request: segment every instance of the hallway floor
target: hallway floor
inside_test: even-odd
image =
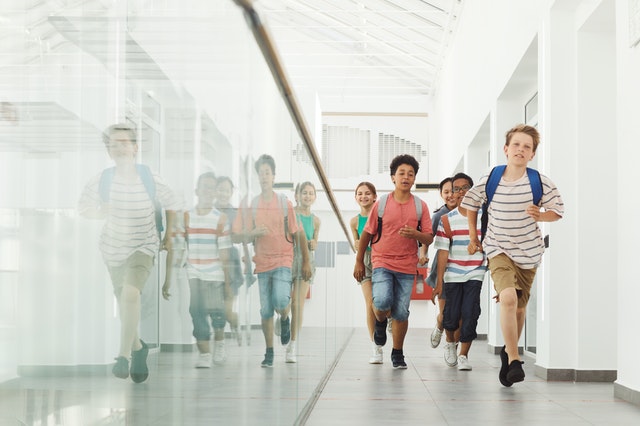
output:
[[[290,425],[297,422],[311,426],[370,425],[382,424],[426,425],[635,425],[640,424],[640,408],[613,397],[613,385],[609,383],[546,382],[532,375],[534,360],[525,358],[526,380],[508,389],[498,383],[499,356],[490,354],[485,340],[476,342],[469,355],[473,371],[461,371],[446,366],[443,359],[443,346],[433,349],[428,344],[429,329],[410,329],[405,348],[408,370],[394,370],[391,365],[389,348],[385,348],[384,365],[369,365],[370,346],[364,329],[355,330],[324,386],[318,386],[331,364],[323,357],[327,336],[319,330],[306,330],[298,364],[284,364],[284,348],[277,348],[274,368],[260,368],[263,350],[260,331],[253,331],[253,345],[239,347],[227,339],[228,360],[225,366],[208,369],[194,369],[195,353],[154,353],[149,357],[150,377],[143,385],[117,379],[108,374],[41,378],[22,378],[0,383],[0,425],[155,425]],[[304,408],[316,390],[320,391],[311,410],[305,413]]]

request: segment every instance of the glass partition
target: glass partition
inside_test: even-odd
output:
[[[246,425],[260,418],[268,424],[292,424],[304,417],[352,330],[350,302],[341,292],[341,281],[348,280],[353,261],[350,243],[325,185],[305,147],[308,142],[284,100],[242,11],[233,1],[155,0],[79,1],[9,0],[1,12],[0,43],[5,53],[0,58],[0,333],[0,420],[29,424],[45,424],[53,417],[60,424],[197,424],[213,420]],[[186,270],[179,261],[183,214],[177,213],[172,262],[165,251],[154,251],[155,260],[140,297],[138,335],[149,346],[149,378],[138,384],[112,376],[112,369],[121,341],[121,317],[101,236],[105,220],[86,218],[79,202],[91,181],[100,189],[103,171],[118,162],[105,144],[104,130],[116,123],[125,123],[138,133],[134,161],[147,165],[173,193],[173,203],[185,211],[195,208],[197,178],[206,171],[228,177],[233,186],[230,204],[250,212],[251,200],[261,192],[254,162],[264,153],[276,160],[275,187],[295,205],[293,189],[298,182],[312,181],[318,193],[311,210],[321,219],[314,282],[306,298],[303,325],[298,336],[298,363],[285,363],[285,348],[276,339],[274,368],[260,368],[266,346],[261,326],[259,286],[250,268],[237,288],[229,309],[238,317],[238,331],[225,324],[226,362],[206,368],[194,369],[198,357],[190,312],[190,289]],[[244,262],[253,255],[253,245],[234,244]],[[168,279],[170,296],[165,300],[161,291]]]

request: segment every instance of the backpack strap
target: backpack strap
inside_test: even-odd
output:
[[[136,168],[139,175],[148,194],[154,205],[155,210],[156,227],[160,236],[164,230],[162,218],[162,209],[161,205],[157,199],[156,194],[156,185],[151,170],[148,166],[141,164],[136,164]]]
[[[384,194],[379,198],[378,205],[378,219],[377,234],[371,242],[370,244],[372,245],[376,243],[380,240],[381,234],[382,233],[383,215],[387,202],[388,194]]]
[[[541,200],[543,194],[542,183],[541,179],[540,174],[537,170],[531,168],[527,168],[527,172],[532,192],[533,198],[533,204],[538,206]]]
[[[448,216],[446,213],[445,215],[441,216],[440,220],[442,224],[444,229],[445,235],[449,240],[451,240],[453,236],[449,221]]]
[[[491,171],[485,185],[485,191],[487,199],[482,205],[481,226],[481,235],[480,240],[482,244],[486,232],[488,224],[488,207],[493,197],[501,179],[505,169],[507,165],[500,165],[494,167]]]
[[[103,170],[99,182],[98,192],[102,201],[106,203],[109,202],[110,196],[110,190],[113,178],[115,174],[115,166],[107,169]]]

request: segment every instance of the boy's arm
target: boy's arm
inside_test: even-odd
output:
[[[448,261],[449,251],[444,249],[437,250],[437,259],[436,263],[437,267],[436,286],[432,293],[431,301],[435,304],[435,297],[441,298],[440,297],[443,291],[443,285],[444,275]]]
[[[477,222],[478,210],[471,210],[467,209],[467,217],[468,221],[469,233],[470,242],[468,246],[468,253],[472,255],[476,253],[476,251],[482,251],[482,247],[477,234]]]
[[[172,240],[173,232],[175,232],[176,216],[176,210],[165,210],[166,226],[165,235],[160,248],[162,250],[166,250],[170,252],[172,248]]]
[[[419,265],[423,266],[427,263],[429,259],[428,260],[427,254],[428,246],[424,244],[420,246],[419,251],[419,259],[418,261]]]
[[[526,213],[537,222],[554,222],[562,218],[562,217],[555,212],[550,210],[540,211],[540,207],[535,205],[531,205],[527,207]]]

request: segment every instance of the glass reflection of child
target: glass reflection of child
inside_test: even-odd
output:
[[[306,296],[315,274],[315,268],[314,255],[317,245],[320,226],[320,220],[316,215],[312,214],[310,209],[316,198],[316,190],[314,185],[310,182],[304,182],[296,186],[295,193],[296,204],[295,210],[298,226],[303,229],[308,250],[309,266],[311,269],[311,276],[307,279],[303,278],[302,273],[302,266],[303,258],[301,248],[298,244],[294,244],[294,259],[292,269],[292,277],[293,283],[291,309],[292,316],[291,325],[291,339],[287,347],[285,360],[289,363],[293,363],[297,362],[297,341],[302,323]]]
[[[231,292],[231,296],[226,300],[225,307],[225,314],[233,335],[237,340],[240,346],[242,342],[242,337],[238,329],[238,313],[233,310],[238,293],[239,287],[244,283],[244,279],[239,251],[236,247],[232,246],[229,250],[229,260],[223,265],[228,270]],[[233,194],[234,185],[229,177],[223,176],[217,177],[216,190],[216,208],[227,216],[229,224],[233,224],[237,215],[238,209],[230,204],[230,200]]]
[[[141,311],[141,294],[148,278],[160,245],[160,237],[156,224],[156,200],[166,211],[166,231],[162,246],[165,250],[171,250],[171,237],[177,210],[181,209],[180,203],[171,190],[157,175],[153,174],[144,166],[136,164],[138,149],[136,131],[127,124],[114,124],[105,131],[104,142],[108,152],[115,164],[114,168],[105,170],[87,183],[79,201],[79,212],[82,216],[93,219],[104,219],[105,223],[100,238],[100,249],[109,272],[119,308],[121,324],[119,353],[112,371],[116,377],[125,379],[130,376],[136,384],[145,381],[148,376],[147,356],[149,347],[139,338],[138,329]],[[155,200],[148,189],[149,184],[154,187]]]
[[[231,296],[228,270],[222,266],[228,261],[231,244],[230,228],[227,216],[214,207],[217,180],[213,173],[204,173],[199,177],[196,188],[197,202],[195,208],[185,214],[185,221],[188,245],[187,271],[191,296],[189,310],[193,323],[193,333],[199,353],[195,368],[210,368],[212,360],[210,348],[211,327],[214,331],[214,342],[213,363],[219,365],[226,361],[224,338],[224,329],[226,324],[225,303]]]

